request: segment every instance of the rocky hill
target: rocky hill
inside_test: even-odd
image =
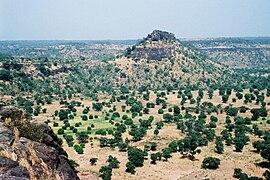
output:
[[[144,39],[136,46],[133,46],[132,49],[128,49],[127,55],[125,55],[129,58],[140,60],[141,59],[156,60],[160,60],[164,58],[169,58],[173,57],[175,52],[174,51],[180,43],[177,43],[177,39],[175,38],[174,34],[163,31],[155,30]]]
[[[1,103],[0,108],[0,179],[11,180],[41,179],[62,179],[66,180],[75,179],[79,179],[74,168],[70,164],[67,153],[63,149],[59,140],[50,127],[45,124],[35,124],[26,119],[23,111],[11,106],[5,106]]]
[[[259,37],[257,38],[226,38],[206,39],[187,41],[185,42],[194,46],[203,53],[207,54],[210,57],[215,61],[220,62],[227,65],[231,68],[261,68],[266,69],[270,67],[270,37]]]
[[[198,51],[191,47],[184,44],[177,39],[174,34],[159,30],[155,30],[140,42],[128,49],[126,51],[125,57],[111,62],[118,67],[121,75],[120,82],[122,84],[131,85],[132,82],[134,86],[146,85],[152,88],[163,88],[167,86],[177,87],[181,84],[188,82],[202,86],[209,85],[210,82],[215,82],[224,80],[230,74],[226,74],[228,69],[220,64],[212,61]]]

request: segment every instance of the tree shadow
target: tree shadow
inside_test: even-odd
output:
[[[262,162],[256,163],[255,165],[260,167],[263,168],[270,168],[270,162],[264,161]]]

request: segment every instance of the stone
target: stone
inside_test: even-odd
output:
[[[65,151],[61,146],[61,143],[57,136],[48,125],[44,124],[39,124],[31,123],[28,119],[27,121],[31,127],[31,125],[39,126],[43,132],[41,138],[38,142],[34,140],[30,137],[22,137],[24,133],[20,134],[20,129],[17,123],[12,123],[6,126],[6,118],[12,119],[12,122],[18,122],[20,123],[27,122],[22,118],[23,112],[17,108],[10,106],[2,106],[0,109],[0,115],[1,119],[0,124],[0,153],[4,156],[0,156],[0,180],[13,180],[40,179],[59,179],[59,177],[64,180],[75,180],[79,179],[77,175],[76,171],[69,162],[67,153]],[[15,134],[14,136],[13,129],[17,126],[19,133],[18,133],[20,137],[15,141]],[[11,160],[9,157],[13,157]],[[12,159],[16,159],[16,161],[12,160]],[[28,173],[31,172],[31,175]]]
[[[19,179],[30,179],[30,176],[28,171],[24,167],[20,166],[18,162],[12,160],[6,157],[0,156],[0,179],[8,179],[12,180]]]

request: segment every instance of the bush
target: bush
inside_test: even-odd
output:
[[[136,166],[134,165],[135,164],[129,161],[128,163],[127,161],[126,168],[126,172],[128,172],[132,174],[135,174],[136,171],[135,170]]]
[[[95,165],[96,161],[97,163],[98,158],[90,158],[89,163],[90,161],[91,165]]]
[[[86,114],[90,111],[88,109],[84,109],[83,112],[83,114]]]
[[[163,109],[159,109],[158,112],[158,114],[163,114],[164,112],[164,110]]]
[[[59,125],[59,123],[55,122],[53,123],[53,127],[58,127]]]
[[[44,130],[41,126],[34,124],[30,123],[26,122],[28,123],[19,123],[14,125],[17,127],[21,137],[25,137],[34,141],[40,141],[44,136]]]
[[[245,113],[246,112],[248,108],[244,106],[241,106],[240,109],[240,113]]]
[[[129,147],[128,150],[128,160],[133,163],[136,167],[143,166],[144,160],[144,152],[142,150],[135,147]]]
[[[79,145],[75,145],[74,147],[75,151],[79,154],[83,154],[84,152],[83,148]]]
[[[157,154],[153,153],[155,154],[151,154],[150,159],[151,157],[151,162],[152,164],[156,164],[156,162],[158,158]]]
[[[74,140],[72,135],[67,135],[64,137],[67,142],[70,142]]]
[[[220,163],[220,159],[212,157],[208,157],[204,159],[202,163],[202,168],[209,169],[217,169],[219,167]]]
[[[124,123],[124,124],[128,125],[132,125],[133,124],[133,120],[129,118],[125,120]]]
[[[97,130],[95,133],[95,134],[99,135],[97,134],[101,135],[104,135],[105,137],[107,133],[106,130],[102,129]]]
[[[69,160],[70,165],[75,168],[79,166],[78,162],[77,164],[76,161],[73,160]]]
[[[112,175],[112,168],[108,166],[101,166],[100,170],[99,171],[101,174],[102,179],[105,180],[110,180]]]
[[[218,118],[214,116],[211,116],[210,119],[212,122],[217,122],[218,120]]]
[[[60,128],[59,130],[58,128],[57,134],[59,135],[63,135],[64,133],[64,129]]]
[[[108,158],[107,162],[109,163],[109,167],[114,168],[119,168],[119,165],[120,163],[117,158],[110,155]]]
[[[239,168],[235,168],[234,171],[233,177],[238,178],[236,179],[244,180],[248,179],[248,175],[242,172],[243,171]]]
[[[88,119],[89,118],[85,115],[82,115],[81,117],[83,121],[87,121]]]

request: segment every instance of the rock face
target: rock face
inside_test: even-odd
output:
[[[30,177],[29,173],[26,168],[23,167],[19,165],[19,163],[8,158],[3,156],[1,157],[0,158],[0,179],[20,180],[25,180],[30,179]]]
[[[161,60],[165,58],[170,58],[174,56],[175,48],[179,46],[180,44],[179,42],[175,37],[173,33],[157,30],[155,30],[145,38],[139,43],[135,46],[132,47],[132,49],[128,49],[126,57],[131,58],[135,60],[140,60],[144,59],[151,60]]]
[[[171,41],[169,40],[173,41],[176,40],[175,35],[173,33],[165,32],[167,31],[154,30],[152,33],[147,36],[147,39],[151,39],[153,41]]]
[[[0,179],[20,180],[29,179],[61,179],[68,180],[79,179],[74,168],[70,165],[67,154],[61,146],[61,143],[50,127],[45,124],[40,125],[31,123],[23,117],[23,112],[16,108],[11,106],[0,106],[0,111]],[[37,138],[32,132],[29,136],[27,133],[33,131],[34,126],[34,130],[39,130]]]

